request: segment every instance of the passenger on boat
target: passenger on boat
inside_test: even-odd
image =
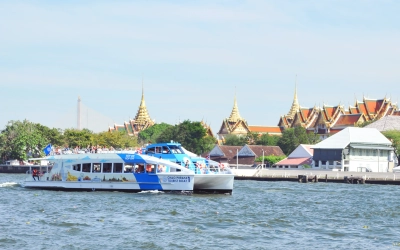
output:
[[[36,177],[37,177],[39,182],[40,178],[39,180],[38,170],[37,169],[33,169],[32,176],[35,181],[36,181]]]
[[[149,173],[154,173],[154,167],[152,165],[148,164],[146,167],[146,172]]]
[[[144,165],[138,165],[138,166],[135,171],[135,173],[143,173],[144,171]]]
[[[185,167],[188,168],[189,168],[189,160],[187,160],[185,164]]]

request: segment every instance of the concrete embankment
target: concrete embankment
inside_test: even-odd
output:
[[[231,169],[235,175],[235,180],[246,180],[269,181],[284,181],[303,182],[301,176],[307,176],[308,182],[320,182],[343,183],[355,183],[378,184],[400,185],[400,173],[391,173],[387,172],[383,173],[361,172],[351,172],[331,171],[307,169],[299,170],[271,169],[237,169]]]

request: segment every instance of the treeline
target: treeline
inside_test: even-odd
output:
[[[258,133],[254,133],[250,132],[246,136],[228,135],[225,139],[224,145],[241,146],[245,144],[252,145],[279,146],[286,155],[290,154],[295,148],[301,144],[315,144],[320,141],[319,136],[313,133],[307,133],[306,129],[302,127],[297,127],[284,130],[281,136],[265,134],[259,135]]]
[[[210,151],[214,146],[217,141],[214,137],[207,135],[207,131],[200,122],[193,122],[186,120],[181,123],[174,126],[164,123],[156,124],[149,128],[140,132],[138,138],[141,144],[151,143],[158,142],[168,142],[173,141],[181,143],[183,147],[192,152],[197,154],[201,154]]]
[[[94,133],[87,129],[78,130],[73,128],[63,130],[55,128],[50,128],[37,123],[33,123],[27,120],[22,121],[9,121],[0,134],[0,156],[3,162],[10,159],[25,160],[31,157],[39,157],[44,156],[43,150],[50,142],[54,147],[67,148],[74,148],[76,147],[85,148],[98,145],[101,146],[119,148],[135,147],[138,145],[136,137],[133,137],[121,132],[110,133],[108,132]]]
[[[165,123],[157,124],[139,133],[138,137],[134,136],[130,136],[124,132],[108,132],[94,133],[87,129],[78,130],[73,128],[64,130],[51,128],[25,120],[23,121],[9,121],[5,127],[0,133],[0,156],[3,162],[11,159],[26,160],[30,157],[39,157],[44,155],[42,150],[50,143],[55,147],[59,147],[63,148],[68,147],[72,149],[76,147],[85,148],[92,146],[111,147],[115,149],[121,149],[137,147],[150,143],[168,142],[173,141],[181,143],[186,149],[197,154],[201,154],[210,151],[214,146],[217,141],[214,137],[207,135],[207,131],[200,122],[194,122],[187,120],[177,125],[170,125]],[[306,129],[299,127],[284,130],[281,136],[265,134],[249,133],[245,136],[227,135],[223,144],[225,145],[242,146],[246,144],[251,145],[260,145],[279,146],[286,155],[290,154],[299,144],[315,144],[320,141],[318,135],[311,133],[307,133]],[[397,156],[400,151],[400,131],[395,130],[382,132],[387,138],[391,140]]]
[[[78,130],[72,128],[63,130],[55,128],[50,128],[37,123],[33,123],[27,120],[22,121],[9,121],[5,127],[0,133],[0,157],[3,162],[11,159],[26,160],[32,157],[39,157],[44,156],[43,149],[50,143],[55,147],[74,149],[76,146],[82,149],[93,146],[97,146],[118,149],[134,148],[142,146],[148,143],[176,141],[180,143],[187,149],[195,153],[200,154],[211,150],[216,142],[215,138],[206,134],[206,130],[200,122],[192,122],[188,120],[174,126],[165,123],[157,124],[141,132],[138,137],[134,136],[130,136],[124,132],[115,131],[111,133],[107,131],[105,132],[95,133],[87,129]]]

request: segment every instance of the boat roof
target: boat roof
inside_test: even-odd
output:
[[[163,146],[181,146],[181,144],[176,142],[162,142],[164,143],[159,143],[151,144],[147,145],[146,148],[150,147]]]
[[[87,154],[70,154],[54,155],[48,156],[44,158],[31,158],[36,160],[40,159],[43,160],[47,160],[51,162],[64,162],[69,163],[91,161],[97,161],[103,163],[113,161],[118,161],[128,163],[139,164],[143,163],[152,164],[160,164],[172,166],[181,169],[186,169],[179,165],[166,159],[162,159],[148,155],[144,155],[130,152],[131,153],[99,153],[93,154],[89,153]]]

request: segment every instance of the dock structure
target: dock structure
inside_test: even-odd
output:
[[[233,173],[235,174],[235,180],[246,180],[269,181],[285,181],[303,183],[316,183],[320,182],[327,183],[337,183],[360,184],[377,184],[396,185],[400,185],[400,173],[393,173],[389,172],[385,173],[363,172],[352,172],[330,171],[306,169],[298,170],[270,169],[233,169]]]

